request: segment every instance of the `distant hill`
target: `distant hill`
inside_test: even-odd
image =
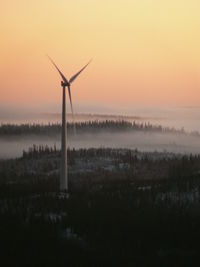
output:
[[[83,113],[78,113],[74,114],[75,121],[92,121],[96,120],[100,121],[109,120],[123,120],[127,121],[144,120],[146,121],[151,120],[155,120],[160,119],[162,118],[155,117],[151,117],[133,116],[124,115],[106,114],[101,114]],[[60,120],[61,116],[61,114],[59,113],[41,113],[40,116],[47,119],[47,118],[52,119],[56,119]],[[72,121],[73,118],[71,113],[68,113],[67,116],[70,121]]]

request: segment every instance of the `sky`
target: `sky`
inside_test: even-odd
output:
[[[92,63],[88,67],[73,84],[72,91],[74,105],[83,104],[126,107],[138,105],[161,106],[198,106],[200,101],[200,15],[200,0],[194,0],[100,0],[36,0],[32,1],[26,0],[0,1],[0,30],[1,38],[0,61],[0,105],[38,106],[57,105],[61,104],[61,95],[60,78],[45,55],[49,54],[68,78],[77,71],[93,57]]]

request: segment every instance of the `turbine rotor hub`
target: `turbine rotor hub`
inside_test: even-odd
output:
[[[69,86],[69,83],[68,83],[61,81],[61,85],[62,87],[66,87]]]

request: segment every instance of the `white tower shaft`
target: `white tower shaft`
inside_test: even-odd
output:
[[[66,143],[67,135],[66,116],[66,94],[65,85],[63,85],[62,105],[62,128],[61,147],[61,166],[60,185],[60,190],[63,191],[68,191],[68,184],[67,165],[67,141]]]

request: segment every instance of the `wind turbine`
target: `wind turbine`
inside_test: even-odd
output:
[[[71,84],[89,64],[91,60],[79,71],[75,74],[68,80],[67,79],[64,75],[59,69],[52,59],[48,56],[49,59],[54,66],[56,68],[62,79],[61,81],[61,85],[63,89],[62,98],[62,129],[61,148],[61,166],[60,185],[60,190],[63,191],[68,191],[68,186],[67,167],[67,148],[66,129],[66,96],[65,92],[66,86],[68,89],[69,99],[70,101],[71,109],[73,120],[74,123],[74,116],[72,100],[71,93]],[[73,122],[74,126],[74,134],[75,132],[75,125]]]

